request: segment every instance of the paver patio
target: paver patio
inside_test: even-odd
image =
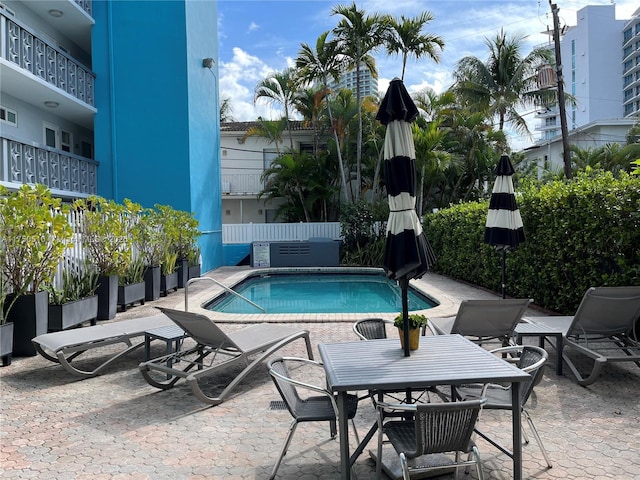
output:
[[[81,380],[41,357],[15,358],[11,366],[0,369],[0,477],[4,479],[208,479],[243,480],[268,478],[291,419],[286,410],[270,409],[271,401],[280,398],[267,374],[266,364],[252,373],[239,388],[235,397],[218,406],[208,407],[197,400],[182,382],[170,391],[159,391],[146,383],[136,366],[145,358],[143,348],[117,362],[96,378]],[[609,365],[601,377],[588,388],[580,387],[568,373],[558,378],[551,363],[527,406],[555,466],[548,470],[536,443],[523,446],[524,477],[532,479],[636,479],[640,471],[640,369],[632,364]],[[336,479],[339,474],[338,441],[329,440],[326,425],[303,424],[298,428],[289,452],[280,468],[278,478],[295,480]],[[430,273],[419,281],[453,312],[461,298],[496,298],[493,294]],[[320,317],[300,325],[310,330],[315,354],[319,342],[355,340],[350,320],[326,322]],[[511,477],[511,460],[482,440],[478,440],[486,478],[500,480]],[[118,315],[117,319],[153,314],[155,304],[183,309],[183,290]],[[484,411],[479,425],[509,442],[510,420],[501,412]],[[375,418],[371,404],[362,402],[355,422],[363,435]],[[359,479],[373,479],[376,465],[365,455],[360,456],[355,470]],[[279,353],[304,357],[304,346],[291,344]],[[225,268],[212,273],[218,280],[232,277],[237,270]],[[193,288],[195,306],[199,295],[210,295],[210,284]],[[164,350],[164,345],[157,341],[152,347],[159,356]],[[229,331],[242,325],[227,324],[221,327]],[[474,472],[461,478],[475,478]],[[212,378],[210,388],[217,388]]]

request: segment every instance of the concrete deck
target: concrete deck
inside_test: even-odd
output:
[[[141,479],[210,479],[243,480],[268,478],[292,418],[286,410],[270,409],[271,401],[280,399],[264,367],[255,370],[237,390],[235,397],[214,408],[200,403],[182,382],[169,391],[159,391],[146,383],[136,366],[143,360],[143,348],[111,365],[102,375],[83,381],[40,356],[14,359],[12,365],[0,369],[0,477],[4,479]],[[527,406],[555,466],[548,470],[533,437],[523,450],[524,479],[609,479],[628,480],[640,478],[640,368],[630,363],[607,366],[601,378],[587,388],[580,387],[567,371],[561,378],[555,375],[555,367],[551,361]],[[280,468],[278,478],[296,480],[337,479],[339,470],[338,442],[329,439],[326,425],[303,424],[298,427],[289,452]],[[431,273],[417,283],[441,301],[441,307],[430,313],[433,317],[454,314],[460,301],[466,298],[497,298],[492,294]],[[356,340],[350,326],[355,317],[337,318],[320,316],[299,318],[296,323],[310,330],[315,353],[319,342]],[[511,479],[511,460],[486,442],[478,440],[486,479]],[[184,307],[184,290],[117,315],[116,321],[155,313],[153,306]],[[507,413],[484,411],[480,423],[482,429],[509,441],[510,421]],[[194,285],[190,297],[190,310],[195,310],[202,299],[211,298],[218,290],[205,283]],[[362,402],[355,421],[362,436],[375,419],[371,404]],[[374,478],[375,464],[365,453],[359,459],[355,469],[359,480]],[[221,268],[210,275],[229,285],[247,269]],[[219,318],[217,313],[211,316],[231,323],[221,327],[229,331],[257,318]],[[284,355],[305,356],[301,341],[280,351]],[[154,342],[154,353],[162,354],[163,344]],[[275,321],[297,321],[285,316]],[[459,478],[476,478],[474,472]],[[375,436],[368,448],[376,448]],[[213,378],[211,388],[219,388]],[[540,315],[532,309],[527,315]]]

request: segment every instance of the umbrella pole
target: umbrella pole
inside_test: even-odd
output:
[[[410,356],[409,331],[409,322],[408,299],[408,287],[409,279],[404,278],[400,281],[402,296],[402,309],[403,319],[404,351],[404,356]]]
[[[506,248],[502,248],[501,266],[502,268],[502,298],[505,299],[506,297]]]

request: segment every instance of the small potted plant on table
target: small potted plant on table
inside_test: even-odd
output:
[[[421,329],[428,324],[428,318],[421,314],[409,314],[408,318],[409,320],[409,342],[410,350],[414,350],[418,349]],[[402,313],[399,313],[394,320],[394,326],[398,328],[401,346],[404,350],[404,321]]]

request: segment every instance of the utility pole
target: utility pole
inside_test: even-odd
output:
[[[554,30],[553,35],[555,49],[556,69],[556,74],[558,93],[558,99],[561,128],[563,154],[564,172],[567,179],[572,178],[571,169],[571,165],[568,136],[565,99],[564,92],[564,82],[562,72],[562,68],[560,42],[560,34],[558,14],[558,6],[549,0],[550,5],[553,17]]]

